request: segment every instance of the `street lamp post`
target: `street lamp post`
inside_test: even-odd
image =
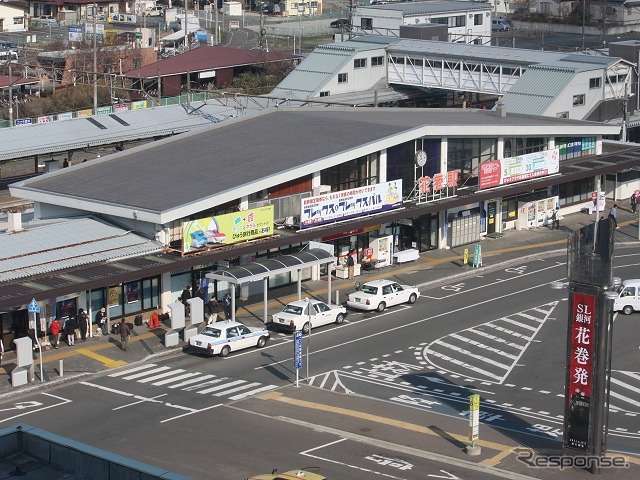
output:
[[[582,50],[586,49],[585,48],[585,20],[586,14],[585,16],[586,8],[586,0],[583,0],[582,5]]]
[[[301,23],[302,16],[304,15],[306,7],[306,3],[299,3],[298,6],[299,27],[300,29],[300,40],[298,50],[299,50],[299,54],[302,54],[302,49],[303,37]]]

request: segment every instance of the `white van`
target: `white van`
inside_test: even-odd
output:
[[[0,50],[0,64],[4,64],[13,63],[13,64],[18,63],[19,59],[18,51],[16,50]]]
[[[632,313],[635,311],[640,311],[640,279],[632,279],[628,280],[624,280],[617,289],[618,297],[614,300],[613,311],[620,311],[627,315]]]

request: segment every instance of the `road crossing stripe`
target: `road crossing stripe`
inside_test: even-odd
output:
[[[242,385],[238,386],[240,387],[233,388],[229,390],[225,390],[214,394],[216,396],[225,396],[229,394],[248,389],[260,385],[259,381],[258,382],[250,383]]]
[[[627,402],[635,406],[640,406],[640,402],[637,401],[630,398],[617,393],[614,391],[610,391],[609,393],[611,397],[619,399]]]
[[[517,358],[516,356],[495,348],[470,339],[471,338],[461,336],[457,334],[452,334],[448,336],[454,338],[455,338],[464,342],[464,343],[468,343],[475,346],[492,352],[505,357],[512,359],[512,360]]]
[[[623,371],[615,371],[615,373],[620,373],[624,375],[629,376],[637,380],[640,380],[640,375],[637,374],[633,372]]]
[[[437,340],[435,343],[446,347],[463,354],[498,367],[508,370],[511,366],[494,361],[482,356],[474,354],[471,352],[462,348],[454,346],[445,342],[440,341],[442,340]]]
[[[496,375],[492,373],[474,366],[453,358],[437,352],[426,349],[427,354],[431,353],[433,355],[461,366],[464,368],[471,370],[487,377],[502,381],[502,377]]]
[[[256,395],[263,392],[277,388],[277,386],[275,385],[266,385],[266,386],[246,392],[230,397],[229,396],[229,400],[236,401],[236,400],[240,400],[249,396]]]
[[[500,337],[478,330],[474,328],[470,328],[466,330],[480,336],[482,336],[498,343],[502,343],[506,345],[515,349],[519,349],[520,350],[524,348],[524,346],[512,342],[508,342],[508,341]]]
[[[180,373],[186,371],[183,369],[178,369],[176,370],[172,370],[165,372],[146,378],[139,380],[138,379],[138,383],[148,383],[158,379],[165,378],[169,375],[175,375],[176,373]]]
[[[499,331],[518,338],[522,338],[528,341],[532,341],[533,337],[529,337],[525,335],[503,327],[496,325],[492,322],[488,322],[490,323],[483,324]]]
[[[165,385],[171,383],[198,375],[202,375],[201,374],[200,372],[187,372],[187,373],[156,382],[152,383],[152,385],[157,386]]]
[[[215,375],[204,375],[204,376],[193,378],[180,383],[175,385],[171,385],[167,387],[173,389],[175,388],[179,388],[188,385],[206,380],[215,377]]]
[[[532,327],[523,323],[511,319],[506,317],[500,319],[497,321],[502,321],[516,325],[522,328],[527,329],[533,331],[537,331],[537,327]]]
[[[154,367],[158,366],[157,365],[152,363],[153,364],[148,364],[133,368],[128,369],[118,372],[111,374],[109,374],[109,377],[117,377],[127,375],[131,373],[136,372],[141,370],[145,370]]]
[[[625,389],[630,390],[637,393],[640,393],[640,388],[631,385],[623,382],[613,377],[611,377],[610,382],[624,387]]]
[[[242,383],[246,383],[245,382],[244,380],[237,380],[231,382],[220,385],[203,390],[198,391],[197,393],[201,394],[205,394],[220,390],[235,385]]]
[[[531,320],[535,321],[539,323],[544,323],[545,320],[535,316],[529,315],[523,312],[519,312],[514,314],[525,318]]]
[[[168,370],[171,368],[167,366],[162,366],[164,367],[158,367],[152,370],[148,371],[139,372],[122,378],[125,380],[132,380],[146,376],[151,373],[161,372],[162,371]]]

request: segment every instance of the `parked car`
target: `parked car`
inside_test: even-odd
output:
[[[230,352],[252,347],[263,348],[271,336],[266,329],[251,328],[239,322],[227,321],[212,324],[205,327],[200,334],[194,336],[189,339],[189,349],[198,353],[202,353],[211,356],[218,355],[225,358]]]
[[[341,18],[333,21],[330,24],[331,27],[340,29],[341,28],[346,28],[350,26],[350,22],[349,19],[345,18]]]
[[[50,15],[42,15],[38,17],[37,16],[36,20],[38,24],[45,25],[57,25],[57,20],[54,16]]]
[[[416,286],[402,285],[394,281],[382,279],[364,283],[355,293],[348,294],[347,306],[350,308],[369,311],[374,309],[381,313],[388,307],[404,303],[413,304],[421,294]]]
[[[277,469],[275,469],[269,474],[258,475],[245,479],[248,480],[323,480],[327,480],[325,476],[320,475],[319,468],[315,467],[308,467],[299,470],[295,470],[284,472],[280,474],[277,473]]]
[[[148,7],[143,10],[142,15],[145,16],[164,16],[164,10],[162,6],[151,6],[153,7]]]
[[[492,31],[509,31],[510,27],[509,23],[506,20],[502,19],[493,19],[492,22]]]
[[[310,328],[322,326],[332,323],[339,324],[343,323],[347,313],[345,307],[338,305],[334,305],[330,306],[321,301],[306,299],[292,302],[285,306],[281,313],[272,315],[271,320],[267,324],[268,328],[288,331],[292,332],[300,329],[305,334],[309,332]]]

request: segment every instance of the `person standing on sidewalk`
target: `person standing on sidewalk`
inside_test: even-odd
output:
[[[128,342],[131,331],[124,318],[123,318],[119,324],[118,329],[121,339],[121,349],[124,351],[128,351]]]
[[[54,318],[54,319],[51,324],[50,328],[51,332],[51,343],[55,349],[58,349],[60,339],[60,335],[61,325],[60,321],[58,318]]]
[[[67,336],[67,343],[70,347],[75,345],[75,333],[78,326],[78,322],[75,316],[70,316],[65,325],[65,332]]]
[[[630,200],[630,204],[632,212],[633,213],[635,214],[636,212],[636,206],[637,206],[636,202],[636,198],[635,191],[634,191],[631,196]]]
[[[354,277],[355,263],[353,257],[354,252],[351,248],[347,257],[347,259],[348,279],[353,279]]]
[[[101,332],[104,336],[108,335],[106,317],[106,311],[105,307],[102,307],[96,314],[95,318],[95,322],[99,327]]]
[[[617,218],[617,204],[614,204],[609,213],[608,217],[613,219],[614,220],[615,228],[618,229]]]
[[[84,309],[80,308],[78,314],[78,319],[80,335],[82,341],[86,341],[86,337],[89,326],[88,316]]]

